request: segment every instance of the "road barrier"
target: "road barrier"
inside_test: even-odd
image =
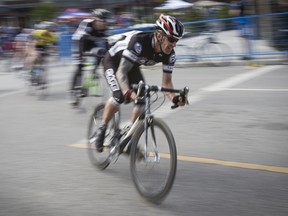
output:
[[[197,58],[217,58],[221,57],[234,58],[245,58],[268,57],[272,58],[276,57],[280,57],[284,55],[288,55],[288,12],[280,13],[257,15],[219,19],[205,20],[193,22],[185,22],[184,24],[186,33],[183,39],[178,42],[176,49],[176,53],[179,60],[188,59],[193,59],[198,54]],[[214,52],[213,54],[203,52],[199,55],[199,50],[195,49],[194,44],[199,44],[199,38],[209,35],[206,33],[212,33],[214,38],[214,42],[218,42],[226,45],[230,47],[229,52],[216,55]],[[59,46],[60,58],[64,59],[71,58],[71,46],[72,42],[71,38],[71,34],[62,33],[60,37]],[[120,28],[110,30],[111,34],[117,34],[133,30],[154,31],[153,27],[150,25],[149,27],[135,28]]]

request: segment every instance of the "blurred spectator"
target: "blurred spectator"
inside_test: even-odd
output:
[[[240,36],[242,39],[243,43],[243,47],[245,48],[244,52],[244,56],[241,58],[244,60],[251,60],[253,52],[252,47],[252,42],[251,40],[254,34],[253,29],[252,22],[251,18],[246,17],[250,15],[248,6],[251,4],[251,0],[240,0],[233,3],[236,3],[232,9],[231,7],[231,14],[235,16],[238,16],[238,19],[236,21],[240,32]]]
[[[13,27],[3,27],[1,28],[0,43],[0,55],[6,54],[4,55],[8,56],[12,56],[11,55],[14,51],[14,39],[16,35],[17,35],[19,30],[17,28]]]
[[[72,55],[72,48],[71,50],[72,42],[72,36],[75,31],[75,29],[67,24],[62,24],[60,27],[59,42],[59,54],[60,60],[68,61],[72,60],[70,58]]]
[[[286,12],[286,14],[283,14],[278,16],[274,18],[273,22],[274,32],[274,45],[281,51],[282,51],[286,52],[284,61],[287,65],[288,59],[288,0],[274,0],[271,2],[274,10],[272,11],[275,13],[281,13]]]

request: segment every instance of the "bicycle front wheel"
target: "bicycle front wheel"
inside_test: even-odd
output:
[[[147,131],[147,147],[145,144],[145,140],[146,132],[145,134],[144,124],[136,130],[132,138],[131,157],[131,161],[130,168],[133,181],[138,192],[143,198],[150,202],[158,204],[162,202],[167,196],[172,188],[176,173],[177,165],[177,154],[175,142],[173,135],[166,123],[159,119],[155,118],[150,124]]]

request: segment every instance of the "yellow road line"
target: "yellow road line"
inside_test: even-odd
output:
[[[288,174],[288,168],[286,167],[282,167],[263,165],[259,164],[245,163],[229,161],[212,159],[207,158],[203,158],[186,156],[182,156],[178,155],[178,160],[185,161],[200,163],[208,164],[212,164],[226,166],[241,168],[246,169],[262,170],[265,171],[275,172]]]
[[[281,167],[264,165],[258,164],[246,163],[229,161],[212,159],[208,158],[204,158],[187,156],[178,155],[177,159],[180,161],[184,161],[198,163],[207,164],[211,164],[224,166],[240,168],[245,169],[261,170],[265,171],[281,173],[288,174],[288,167]],[[87,144],[71,144],[70,147],[83,148],[87,148]],[[169,158],[169,154],[167,154],[161,153],[160,156],[164,158]]]

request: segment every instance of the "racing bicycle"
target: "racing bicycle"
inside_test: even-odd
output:
[[[133,89],[137,92],[136,104],[143,104],[145,108],[142,113],[132,125],[121,127],[120,122],[121,114],[119,110],[110,121],[107,127],[105,136],[103,152],[100,153],[95,150],[95,140],[96,132],[101,122],[105,104],[99,104],[95,109],[90,119],[88,129],[88,155],[91,163],[101,170],[107,168],[111,163],[115,163],[121,154],[130,156],[130,170],[134,184],[139,194],[146,200],[150,202],[159,204],[167,197],[173,185],[177,167],[177,155],[176,144],[172,132],[167,124],[162,120],[156,117],[152,113],[157,109],[151,110],[151,105],[159,99],[158,93],[173,92],[181,95],[187,97],[189,90],[188,86],[182,89],[171,89],[145,84],[142,81],[138,84],[133,85]],[[139,94],[144,89],[144,96],[140,97]],[[162,102],[158,108],[165,102],[165,95]],[[175,108],[178,106],[174,104],[171,108]]]

